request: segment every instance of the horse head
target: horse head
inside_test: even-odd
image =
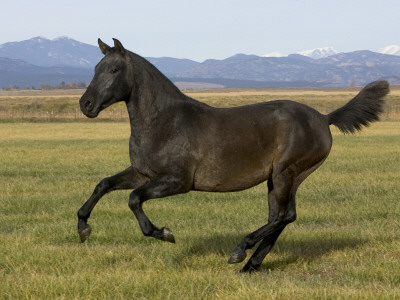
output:
[[[103,59],[96,65],[94,76],[86,91],[82,96],[80,100],[80,107],[82,112],[88,117],[93,118],[98,116],[99,112],[116,102],[121,101],[125,101],[129,99],[132,88],[130,81],[128,79],[130,70],[128,62],[129,60],[129,56],[127,52],[120,42],[116,39],[114,39],[114,47],[109,46],[98,39],[99,48],[104,55]]]

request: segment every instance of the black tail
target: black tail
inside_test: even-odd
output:
[[[350,101],[342,107],[334,111],[327,115],[329,124],[332,124],[338,127],[341,132],[348,133],[353,133],[357,130],[361,130],[363,126],[367,126],[372,122],[379,120],[379,115],[383,110],[384,98],[389,92],[389,83],[386,81],[376,81],[369,84],[362,89],[357,96],[356,96]]]

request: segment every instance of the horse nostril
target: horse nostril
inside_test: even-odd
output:
[[[91,111],[93,109],[94,105],[92,101],[88,100],[86,100],[85,104],[84,104],[87,111]]]

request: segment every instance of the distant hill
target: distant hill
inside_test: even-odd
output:
[[[238,54],[222,60],[210,59],[200,63],[192,60],[165,57],[159,58],[148,57],[147,59],[161,71],[175,82],[179,82],[179,87],[184,87],[186,82],[188,87],[202,86],[213,87],[299,87],[303,86],[316,87],[347,86],[351,84],[362,85],[377,79],[388,79],[391,83],[400,84],[400,56],[392,55],[399,53],[400,46],[390,46],[380,50],[380,53],[365,50],[346,53],[339,53],[333,48],[320,48],[286,56],[268,57],[262,57],[254,55]],[[39,87],[41,83],[56,85],[61,82],[84,82],[89,83],[93,75],[93,68],[103,57],[97,46],[85,44],[67,37],[62,37],[51,40],[41,37],[36,37],[29,40],[18,42],[11,42],[0,45],[0,87],[12,85]]]
[[[93,69],[98,62],[104,57],[97,46],[86,44],[67,37],[61,37],[51,40],[44,37],[36,37],[28,40],[17,42],[11,42],[0,45],[0,57],[5,57],[15,59],[23,60],[30,64],[43,67],[63,66],[81,68],[86,68]],[[193,67],[200,63],[187,59],[181,59],[165,57],[155,58],[149,57],[148,60],[159,68],[164,73],[168,75],[173,75]]]
[[[0,88],[4,86],[17,85],[23,88],[27,86],[39,88],[41,83],[55,85],[61,82],[84,82],[88,83],[92,80],[95,65],[103,58],[103,55],[97,46],[86,44],[67,37],[61,37],[51,40],[44,37],[36,37],[28,40],[17,42],[11,42],[0,45]],[[178,73],[191,68],[200,63],[187,59],[180,59],[164,57],[162,58],[146,58],[152,63],[158,67],[162,72],[168,76],[173,76]]]
[[[297,54],[284,57],[262,57],[246,55],[239,55],[223,60],[208,60],[188,70],[177,74],[177,78],[214,78],[244,80],[250,80],[262,82],[274,82],[281,83],[300,82],[315,83],[319,85],[330,86],[346,86],[352,84],[363,85],[371,81],[384,78],[391,80],[393,83],[400,84],[400,56],[389,55],[367,51],[356,51],[349,53],[341,53],[319,59],[313,59]]]
[[[73,82],[90,82],[93,76],[93,71],[89,69],[68,67],[63,66],[57,67],[42,67],[30,64],[24,61],[16,59],[4,58],[0,57],[0,87],[3,87],[13,85],[18,85],[20,88],[31,87],[39,88],[41,84],[47,84],[56,85],[62,82],[70,83]]]
[[[97,47],[89,44],[82,43],[67,37],[61,37],[51,40],[41,37],[36,37],[28,40],[17,42],[11,42],[0,45],[0,57],[5,57],[24,60],[34,65],[47,67],[54,66],[65,66],[83,68],[93,68],[102,57],[101,53]]]
[[[145,58],[151,63],[157,67],[162,73],[168,77],[172,77],[180,73],[195,67],[196,66],[200,64],[200,63],[187,59],[181,59],[166,57],[156,58],[150,57]]]

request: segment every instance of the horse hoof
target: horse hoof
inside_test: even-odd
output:
[[[250,274],[257,271],[258,269],[258,267],[252,266],[247,264],[238,272],[243,273],[245,273]]]
[[[82,243],[86,241],[90,235],[91,233],[91,228],[89,224],[85,224],[88,225],[83,229],[78,231],[79,236]]]
[[[230,257],[228,260],[228,264],[234,264],[242,262],[246,257],[247,256],[245,252],[237,252],[239,253],[234,252]]]
[[[172,232],[169,228],[163,227],[162,230],[163,236],[163,240],[171,243],[175,243],[175,239]]]

